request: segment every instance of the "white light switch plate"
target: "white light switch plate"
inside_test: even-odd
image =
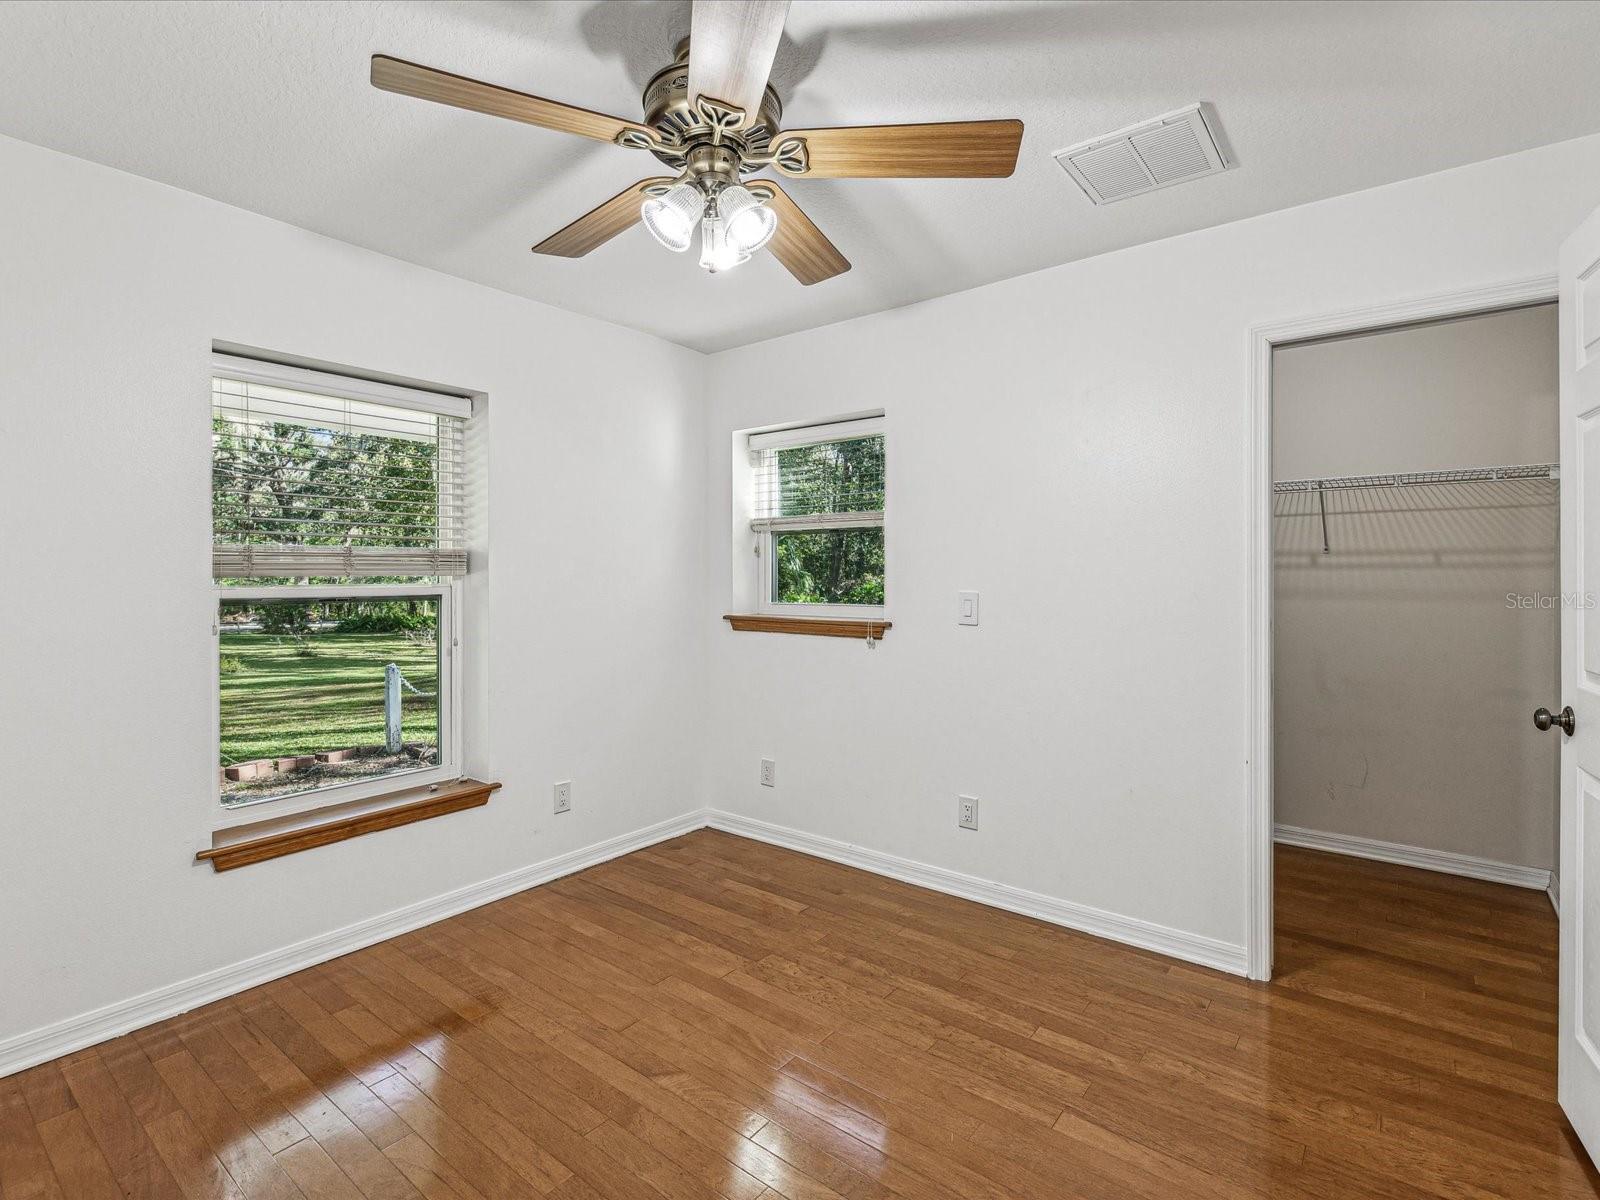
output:
[[[979,622],[979,594],[975,591],[963,591],[958,593],[958,623],[962,625],[977,626]]]

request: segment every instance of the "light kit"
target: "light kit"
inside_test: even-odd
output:
[[[778,219],[777,214],[747,187],[737,184],[722,189],[716,198],[719,219],[723,222],[729,241],[742,253],[750,254],[764,247],[777,231]]]
[[[670,61],[650,78],[642,97],[642,120],[618,117],[377,53],[371,60],[371,83],[379,89],[648,153],[673,173],[642,179],[533,246],[535,254],[579,259],[641,221],[659,243],[677,254],[689,250],[697,223],[701,230],[700,265],[710,272],[726,271],[765,247],[801,285],[817,284],[850,270],[849,261],[773,178],[750,178],[763,170],[783,180],[875,178],[1003,178],[1014,171],[1023,128],[1015,118],[793,129],[782,126],[783,102],[768,80],[782,41],[789,0],[693,0],[689,36],[678,40]]]
[[[661,195],[648,197],[641,207],[641,219],[650,233],[661,245],[675,252],[685,252],[691,243],[696,223],[701,218],[705,205],[705,200],[699,189],[689,182],[682,182],[668,189]]]
[[[715,274],[747,261],[752,254],[766,245],[778,229],[778,216],[755,192],[739,183],[719,187],[685,179],[647,197],[641,205],[641,220],[656,241],[673,252],[683,252],[689,247],[697,221],[701,231],[700,266]]]

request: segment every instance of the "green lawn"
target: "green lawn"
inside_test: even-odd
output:
[[[220,638],[222,663],[237,662],[237,670],[224,670],[220,677],[221,761],[223,765],[260,758],[309,754],[384,742],[384,666],[394,661],[421,696],[403,689],[403,735],[406,741],[437,744],[437,663],[435,647],[417,644],[401,634],[360,634],[312,633],[307,640],[312,656],[300,656],[291,638],[259,633],[223,633]]]

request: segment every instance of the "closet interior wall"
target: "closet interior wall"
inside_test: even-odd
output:
[[[1558,487],[1541,479],[1327,490],[1275,495],[1274,801],[1277,826],[1382,841],[1543,870],[1556,868],[1558,738],[1534,730],[1530,714],[1558,697]],[[1554,304],[1278,349],[1273,359],[1274,479],[1287,480],[1555,462],[1557,458],[1557,337]]]

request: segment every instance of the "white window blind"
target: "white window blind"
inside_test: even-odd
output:
[[[329,376],[256,364],[232,369],[221,359],[213,371],[213,570],[216,578],[453,576],[467,573],[463,439],[470,401]]]
[[[882,418],[868,418],[824,425],[754,434],[748,439],[754,478],[754,517],[750,525],[756,532],[880,526],[884,523],[884,436]]]

